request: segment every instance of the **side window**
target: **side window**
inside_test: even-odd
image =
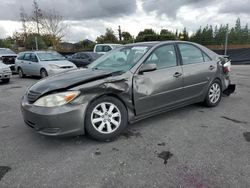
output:
[[[98,52],[103,52],[104,50],[103,51],[103,46],[102,45],[98,45],[98,47],[97,45],[95,51]]]
[[[19,60],[23,60],[24,58],[24,53],[22,53],[18,55],[17,59]]]
[[[80,54],[80,59],[88,59],[88,56],[85,54]]]
[[[108,45],[104,46],[104,47],[103,51],[106,52],[110,51],[111,50],[113,49],[109,46]]]
[[[211,61],[211,57],[210,59],[205,53],[203,53],[203,57],[205,62],[207,62]]]
[[[182,61],[184,65],[198,63],[204,62],[203,56],[203,52],[198,48],[192,45],[188,44],[178,44],[182,58]]]
[[[38,62],[38,60],[35,54],[31,53],[33,54],[30,54],[30,58],[32,62]]]
[[[23,60],[30,61],[30,53],[25,53],[23,59]]]
[[[166,68],[170,67],[177,66],[176,52],[175,51],[174,45],[164,45],[166,46],[162,46],[154,50],[153,52],[148,58],[145,63],[152,64],[150,63],[155,63],[157,65],[157,69]]]

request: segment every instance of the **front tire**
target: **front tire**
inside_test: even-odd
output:
[[[18,68],[18,74],[20,78],[24,78],[26,76],[23,72],[22,68]]]
[[[209,87],[206,97],[205,101],[204,101],[206,106],[210,107],[214,107],[218,105],[221,99],[222,95],[222,89],[221,84],[219,80],[214,80],[216,81],[213,81],[211,85]]]
[[[45,69],[41,69],[40,74],[41,78],[44,78],[48,76],[48,74],[46,70]]]
[[[127,111],[123,103],[119,100],[113,97],[101,97],[90,104],[87,110],[86,114],[85,123],[85,127],[88,134],[93,138],[100,141],[109,141],[113,140],[118,136],[120,135],[127,125],[128,119],[127,115]]]

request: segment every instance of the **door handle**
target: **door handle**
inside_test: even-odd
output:
[[[30,62],[29,64],[31,64]]]
[[[173,76],[173,77],[177,77],[175,78],[182,76],[182,73],[178,72],[176,72]]]
[[[215,67],[216,66],[210,65],[209,68],[209,70],[213,70]]]

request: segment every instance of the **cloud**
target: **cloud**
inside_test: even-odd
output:
[[[144,10],[148,12],[156,12],[158,16],[159,15],[166,15],[171,18],[176,18],[176,16],[178,12],[182,7],[187,6],[191,6],[189,7],[196,8],[205,7],[214,3],[219,0],[209,0],[211,1],[203,0],[184,0],[186,1],[180,0],[142,0],[142,5]]]
[[[6,38],[7,35],[5,34],[7,33],[4,27],[2,26],[0,26],[0,39],[5,38]]]
[[[62,0],[58,1],[54,0],[37,0],[38,3],[41,9],[45,10],[50,9],[55,9],[67,20],[80,20],[89,19],[113,17],[120,17],[126,15],[132,14],[136,9],[136,0],[95,0]],[[18,0],[2,0],[1,3],[0,20],[19,20],[20,7],[23,7],[29,15],[32,11],[32,6],[33,0],[26,0],[22,1]]]
[[[250,12],[250,0],[238,1],[240,0],[229,0],[227,1],[222,4],[219,12],[221,13],[232,14],[248,14],[249,16]]]

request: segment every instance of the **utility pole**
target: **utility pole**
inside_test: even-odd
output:
[[[122,40],[121,29],[120,24],[118,27],[119,39],[120,42]]]
[[[38,46],[37,35],[35,38],[36,50],[37,52],[38,50]]]
[[[228,30],[227,28],[225,39],[225,44],[224,55],[227,55],[228,41]]]

